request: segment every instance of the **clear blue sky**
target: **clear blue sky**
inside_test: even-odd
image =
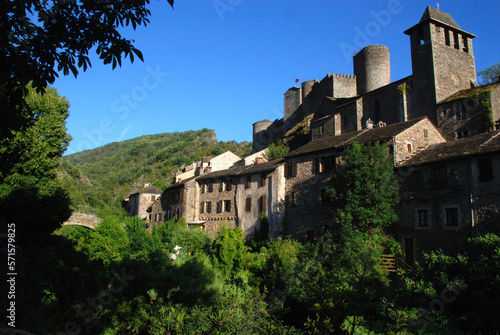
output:
[[[215,130],[219,140],[252,141],[252,123],[264,119],[274,120],[283,116],[283,95],[288,88],[296,85],[295,80],[321,79],[328,73],[353,74],[352,59],[341,48],[351,46],[358,49],[370,44],[384,44],[391,50],[391,76],[393,81],[411,74],[410,43],[403,31],[418,23],[427,5],[436,6],[436,1],[412,0],[312,0],[175,0],[175,10],[171,9],[165,0],[151,0],[150,24],[137,30],[125,29],[122,34],[136,41],[135,46],[143,52],[145,61],[124,61],[123,66],[114,70],[93,56],[93,66],[77,78],[61,76],[53,85],[70,103],[70,116],[67,121],[68,131],[73,137],[68,154],[144,135],[209,128]],[[481,70],[500,61],[500,30],[499,26],[500,0],[440,0],[440,10],[450,14],[462,29],[478,36],[473,42],[477,70]]]

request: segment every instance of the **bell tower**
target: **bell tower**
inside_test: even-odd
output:
[[[436,105],[458,91],[470,88],[476,84],[476,75],[475,62],[473,53],[472,40],[476,36],[461,29],[450,15],[428,6],[425,11],[419,23],[404,32],[410,36],[412,64],[412,86],[410,92],[410,101],[411,107],[409,113],[409,119],[427,115],[435,124],[437,120],[436,111]]]

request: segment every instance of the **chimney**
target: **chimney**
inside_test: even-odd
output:
[[[369,118],[368,121],[367,119],[365,125],[366,129],[373,129],[374,122]]]
[[[263,163],[264,161],[263,157],[256,157],[255,161],[255,165]]]

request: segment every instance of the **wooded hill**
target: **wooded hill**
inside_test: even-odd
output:
[[[114,142],[98,148],[64,156],[61,163],[59,174],[72,201],[72,210],[77,212],[79,204],[81,211],[101,214],[121,212],[121,201],[129,195],[143,188],[145,183],[150,183],[162,190],[170,185],[176,172],[183,166],[199,160],[204,156],[215,156],[229,150],[241,157],[251,154],[252,146],[251,142],[238,143],[234,141],[218,142],[214,130],[202,129],[203,130],[148,135],[120,142]]]

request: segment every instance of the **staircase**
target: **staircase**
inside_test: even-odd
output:
[[[413,279],[415,279],[418,277],[417,273],[414,268],[402,260],[393,255],[382,255],[382,266],[387,269],[389,273],[401,273],[402,269],[406,274],[406,275]]]

